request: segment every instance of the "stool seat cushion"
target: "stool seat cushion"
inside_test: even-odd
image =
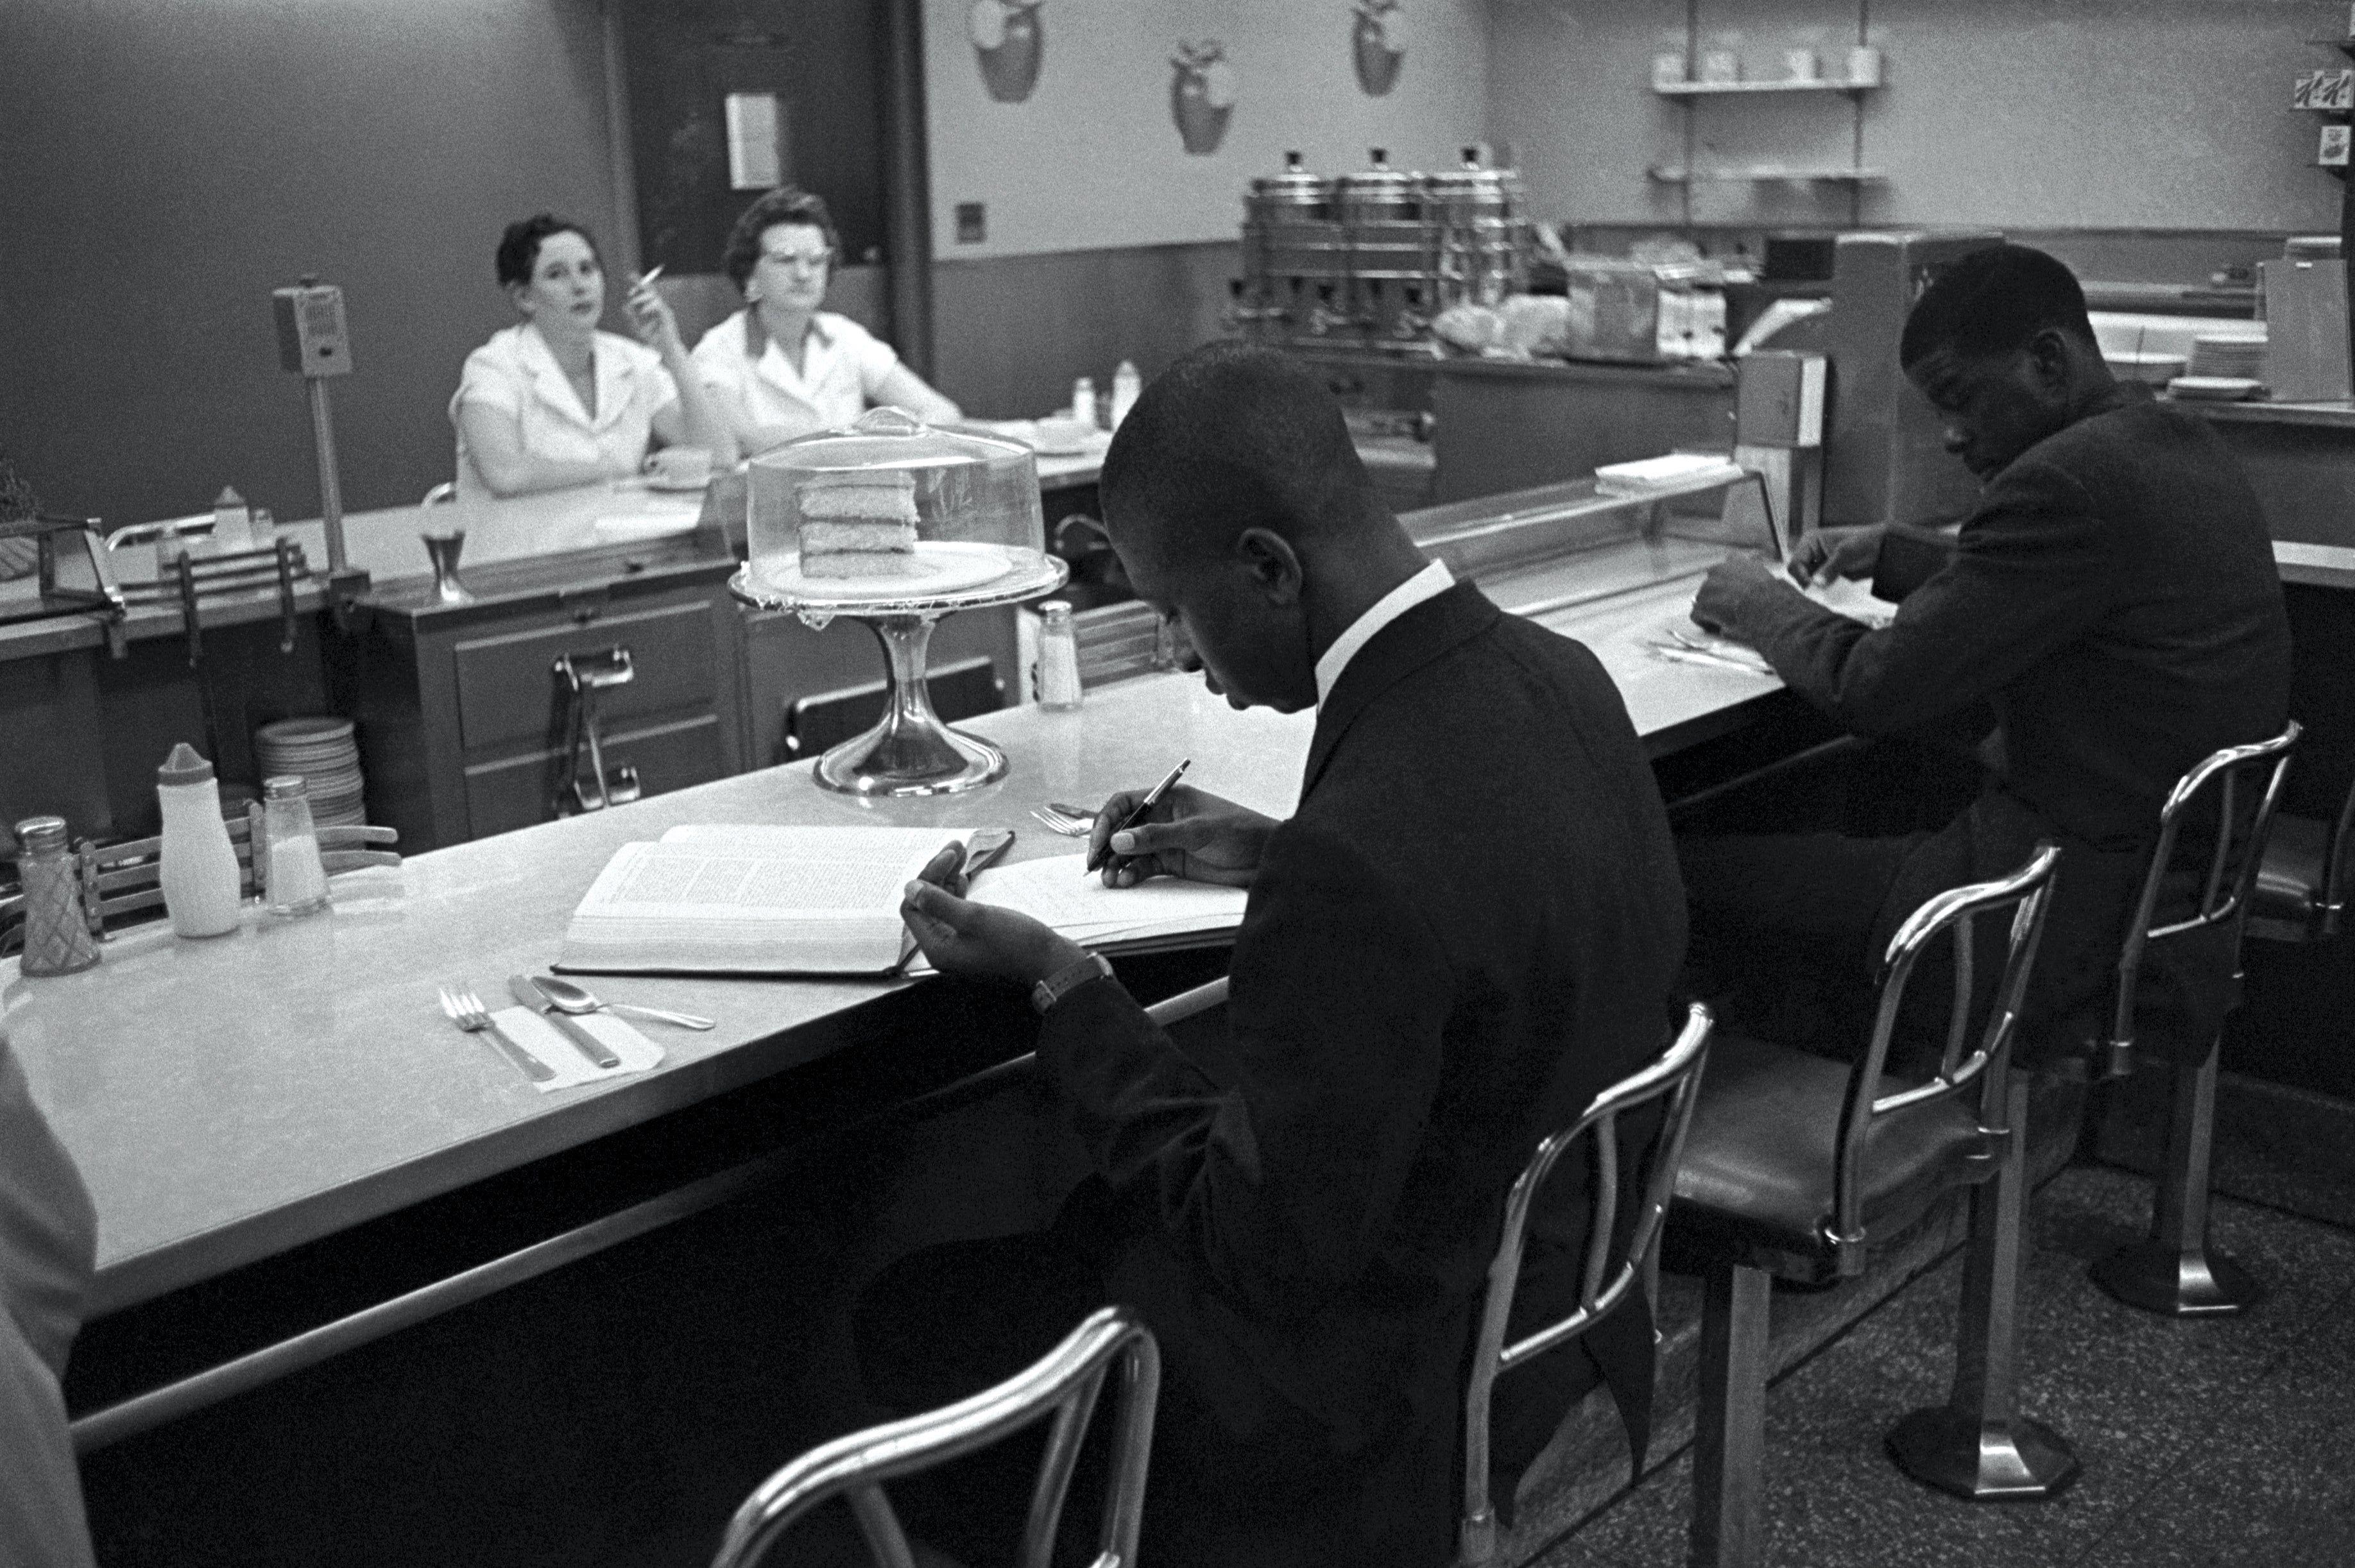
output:
[[[1836,1258],[1827,1234],[1834,1214],[1835,1140],[1852,1076],[1849,1066],[1800,1051],[1736,1036],[1713,1038],[1678,1174],[1669,1221],[1671,1252],[1682,1268],[1704,1260],[1736,1262],[1793,1279],[1817,1281],[1832,1277]],[[1866,1139],[1863,1227],[1875,1241],[1910,1225],[1945,1192],[1992,1175],[1991,1142],[1978,1127],[1974,1087],[1875,1119]],[[1882,1096],[1913,1085],[1884,1076]]]
[[[2278,922],[2305,927],[2314,920],[2323,891],[2329,825],[2318,819],[2278,814],[2272,822],[2249,912],[2252,922]]]

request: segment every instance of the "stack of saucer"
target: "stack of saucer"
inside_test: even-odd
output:
[[[363,782],[354,735],[354,722],[347,719],[323,716],[283,719],[261,726],[255,736],[256,758],[262,778],[291,774],[304,777],[315,826],[351,826],[364,823]]]
[[[2265,372],[2266,338],[2263,336],[2232,335],[2201,335],[2194,337],[2188,372],[2192,377],[2262,379]]]

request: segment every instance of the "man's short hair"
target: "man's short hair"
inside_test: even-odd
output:
[[[1290,539],[1349,531],[1380,511],[1337,400],[1312,369],[1287,354],[1260,346],[1222,341],[1190,351],[1148,385],[1122,423],[1101,465],[1100,498],[1115,536],[1130,515],[1150,515],[1162,526],[1161,540],[1220,551],[1249,526],[1268,527]]]
[[[1967,254],[1941,272],[1915,303],[1907,318],[1900,344],[1900,365],[1906,368],[1939,350],[1966,357],[2012,354],[2045,329],[2066,332],[2091,345],[2095,342],[2082,287],[2066,265],[2043,251],[2003,242]]]

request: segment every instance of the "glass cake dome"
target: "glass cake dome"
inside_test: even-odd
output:
[[[1044,551],[1044,525],[1034,457],[1028,446],[973,432],[932,428],[894,409],[878,408],[846,428],[815,432],[752,458],[748,470],[748,544],[751,574],[772,584],[810,592],[835,581],[872,591],[890,582],[954,587],[952,578],[972,575],[971,559],[996,552],[974,547],[1010,547],[1022,551]]]

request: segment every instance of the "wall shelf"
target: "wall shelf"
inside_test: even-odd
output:
[[[1879,90],[1880,81],[1855,82],[1843,80],[1818,79],[1759,81],[1654,83],[1654,92],[1666,98],[1692,98],[1721,95],[1831,92],[1860,94]]]
[[[1676,165],[1656,165],[1646,170],[1648,179],[1662,185],[1689,185],[1701,183],[1807,183],[1861,185],[1882,183],[1888,176],[1883,171],[1862,168],[1835,167],[1806,168],[1764,165],[1744,168],[1689,170]]]

